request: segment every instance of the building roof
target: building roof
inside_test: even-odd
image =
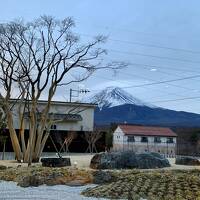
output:
[[[164,136],[173,137],[177,137],[177,134],[170,129],[171,128],[159,127],[144,126],[132,125],[119,125],[120,129],[124,132],[125,135],[130,135],[147,136]]]
[[[57,101],[53,101],[52,99],[51,104],[52,105],[63,105],[70,106],[74,106],[81,107],[79,106],[86,107],[92,107],[94,108],[98,105],[93,103],[89,103],[73,102]],[[46,104],[47,102],[47,100],[39,100],[38,103],[41,104]],[[11,102],[16,102],[16,104],[18,100],[19,102],[19,99],[10,99]],[[32,101],[30,100],[29,100],[30,102]]]

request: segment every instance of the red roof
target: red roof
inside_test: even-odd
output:
[[[170,128],[158,127],[143,126],[131,125],[119,125],[119,126],[126,136],[127,135],[133,135],[150,136],[166,136],[177,137],[177,134],[173,132]]]

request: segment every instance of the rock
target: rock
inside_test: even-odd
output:
[[[176,158],[175,163],[175,164],[182,165],[196,165],[196,166],[200,165],[200,160],[194,157],[188,156],[180,156]]]
[[[156,152],[151,152],[151,156],[152,155],[161,159],[165,158],[163,156],[163,155],[160,154]]]
[[[137,158],[137,163],[138,167],[136,168],[145,169],[152,169],[157,168],[170,167],[169,161],[166,158],[162,157],[162,158],[159,156],[154,154],[148,153],[141,153],[136,156]]]
[[[93,183],[96,184],[101,184],[111,182],[113,178],[112,177],[110,173],[111,172],[99,170],[97,172],[96,170],[93,174]]]
[[[42,158],[41,161],[42,162],[42,166],[49,167],[58,167],[71,166],[70,158]]]
[[[72,180],[74,181],[70,181],[66,183],[67,186],[76,187],[85,185],[82,181],[76,180]]]
[[[22,178],[18,183],[19,186],[23,187],[27,187],[32,186],[36,187],[40,185],[44,184],[44,178],[40,177],[41,176],[32,175],[31,176],[27,176]]]
[[[0,170],[6,170],[8,168],[6,166],[2,165],[0,165]]]
[[[121,152],[103,153],[95,154],[93,158],[91,160],[90,167],[94,169],[130,169],[134,168],[145,169],[150,169],[157,168],[170,167],[169,161],[167,159],[156,153],[148,153],[150,152],[144,153],[137,153],[126,151],[128,152]]]

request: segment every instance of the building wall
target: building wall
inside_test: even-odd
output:
[[[173,137],[173,143],[167,143],[167,138],[169,137],[160,137],[161,141],[161,143],[158,143],[154,142],[154,137],[152,136],[148,136],[148,142],[141,142],[141,137],[143,136],[134,136],[135,142],[128,142],[128,136],[125,136],[122,130],[118,127],[114,133],[113,136],[113,150],[116,151],[124,151],[128,150],[140,153],[148,151],[149,152],[158,152],[164,154],[176,155],[176,137]]]
[[[53,113],[66,114],[70,112],[71,114],[75,114],[77,113],[81,115],[82,117],[82,121],[74,121],[76,122],[71,121],[59,122],[55,123],[57,130],[79,131],[91,131],[93,130],[94,120],[94,106],[92,106],[85,104],[80,105],[67,103],[53,103],[51,106],[49,113]],[[14,117],[14,127],[17,129],[19,129],[20,123],[19,125],[18,108],[18,104],[16,104],[13,109]],[[38,109],[40,111],[42,111],[45,105],[45,103],[44,102],[39,104]],[[26,119],[26,129],[29,129],[28,121]]]
[[[115,131],[113,135],[113,146],[116,144],[123,144],[124,140],[124,134],[120,128],[119,126]]]

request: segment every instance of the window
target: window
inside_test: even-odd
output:
[[[157,143],[161,143],[161,138],[159,137],[154,137],[154,142]]]
[[[174,143],[173,140],[173,138],[169,137],[171,138],[167,138],[167,143]]]
[[[148,138],[146,137],[141,137],[141,142],[148,142]]]
[[[128,136],[128,140],[126,141],[131,142],[135,142],[135,140],[134,136]]]

